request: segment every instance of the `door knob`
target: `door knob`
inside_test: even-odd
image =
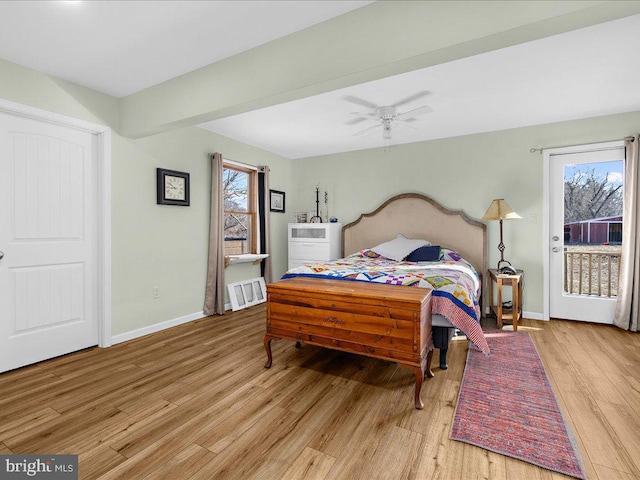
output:
[[[553,236],[552,239],[554,241],[558,241],[559,239],[559,237],[557,236]]]
[[[558,252],[560,251],[560,247],[554,247],[553,246],[552,251],[557,253]]]

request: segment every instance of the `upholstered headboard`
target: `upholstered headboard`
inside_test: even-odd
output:
[[[342,227],[342,257],[390,240],[400,232],[409,238],[420,238],[428,240],[434,245],[444,246],[458,252],[471,263],[480,275],[484,274],[487,265],[486,248],[487,244],[486,225],[467,216],[463,211],[447,209],[428,196],[412,193],[408,193],[392,197],[373,212],[363,214],[355,221]]]

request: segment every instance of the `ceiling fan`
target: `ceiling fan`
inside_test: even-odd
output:
[[[398,107],[412,102],[429,94],[429,91],[420,91],[393,104],[380,106],[366,100],[351,95],[343,97],[343,100],[368,108],[370,112],[352,112],[351,115],[357,117],[345,123],[348,125],[353,125],[367,120],[371,120],[377,122],[377,124],[357,132],[352,135],[357,136],[363,135],[379,128],[382,128],[383,134],[383,139],[390,140],[392,127],[401,126],[418,132],[418,130],[406,124],[416,121],[416,117],[420,115],[432,112],[431,106],[425,105],[403,112],[399,112]]]

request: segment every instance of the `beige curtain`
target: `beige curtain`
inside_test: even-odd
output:
[[[223,175],[223,155],[214,152],[211,156],[211,197],[208,265],[207,279],[205,295],[204,314],[208,316],[215,314],[223,315],[225,311],[224,300],[225,300],[224,259],[224,206],[222,181]]]
[[[270,255],[263,262],[263,276],[265,280],[265,283],[271,283],[272,279],[272,265],[270,243],[270,224],[269,219],[270,215],[269,210],[270,201],[269,182],[269,166],[261,166],[257,168],[263,179],[263,188],[264,194],[262,199],[264,207],[261,213],[263,218],[263,230],[261,237],[261,253],[265,253]]]
[[[625,138],[626,155],[624,179],[624,190],[623,235],[619,283],[616,309],[614,317],[614,325],[626,330],[638,331],[638,321],[640,298],[640,201],[639,190],[640,186],[639,175],[639,136]]]

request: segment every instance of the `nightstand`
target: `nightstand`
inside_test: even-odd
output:
[[[489,298],[490,312],[496,316],[498,328],[502,328],[505,320],[513,324],[513,330],[517,332],[518,322],[522,319],[523,280],[524,272],[518,269],[516,274],[499,274],[496,269],[488,269],[489,279]],[[511,286],[512,293],[511,298],[512,304],[512,308],[507,308],[503,306],[503,286]],[[497,302],[494,304],[494,284],[496,285],[497,295]]]

